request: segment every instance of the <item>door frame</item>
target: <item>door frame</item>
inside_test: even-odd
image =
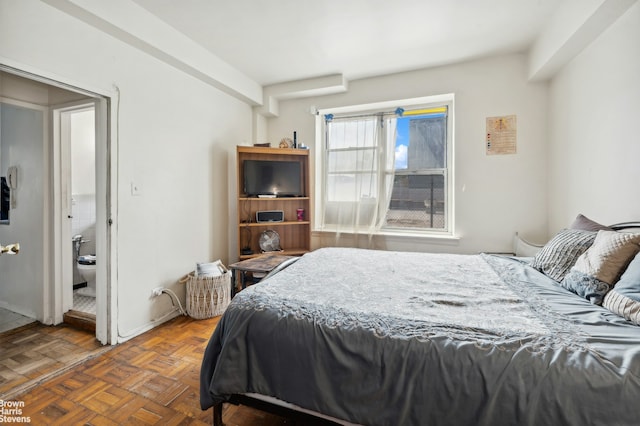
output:
[[[102,260],[96,264],[96,338],[103,344],[116,344],[118,332],[117,291],[118,287],[117,274],[117,155],[119,91],[116,87],[112,90],[90,88],[83,84],[70,81],[64,81],[58,76],[52,76],[45,72],[23,64],[9,64],[0,59],[0,70],[31,80],[84,95],[92,99],[84,100],[85,104],[93,102],[95,106],[96,148],[96,257]],[[53,118],[50,125],[49,149],[44,150],[49,166],[47,172],[50,177],[49,184],[45,183],[45,205],[50,207],[43,213],[50,218],[47,235],[49,243],[45,244],[43,257],[44,283],[43,319],[45,323],[61,323],[64,305],[63,289],[67,285],[70,289],[73,281],[63,282],[63,278],[67,278],[62,266],[64,247],[68,247],[62,221],[69,221],[68,214],[62,218],[63,190],[71,190],[62,186],[62,169],[59,143],[54,143]],[[51,118],[54,110],[57,106],[50,106]],[[67,250],[70,263],[71,251]]]

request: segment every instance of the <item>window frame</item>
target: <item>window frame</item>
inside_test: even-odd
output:
[[[445,194],[445,225],[444,229],[428,228],[413,228],[391,227],[383,225],[374,233],[375,235],[418,236],[446,238],[455,238],[455,228],[454,215],[455,211],[454,196],[455,157],[454,116],[454,94],[449,94],[425,97],[333,108],[318,109],[316,115],[316,140],[315,173],[315,211],[313,227],[314,232],[335,232],[332,226],[322,226],[322,220],[324,208],[323,203],[327,177],[325,159],[326,146],[325,131],[325,114],[342,115],[375,115],[379,113],[388,113],[399,107],[407,111],[447,106],[446,135],[446,168],[441,170],[444,177],[446,189]],[[394,175],[407,174],[413,174],[411,171],[394,170]],[[379,173],[380,180],[389,173]]]
[[[449,217],[448,214],[449,196],[448,192],[449,186],[449,161],[452,154],[449,142],[449,116],[450,108],[447,103],[438,103],[433,105],[413,107],[405,111],[406,117],[404,114],[401,118],[410,120],[424,118],[429,115],[435,113],[431,112],[421,111],[444,107],[445,121],[447,127],[445,131],[445,162],[444,167],[435,167],[418,169],[414,170],[408,169],[394,169],[393,181],[398,176],[442,176],[445,190],[443,195],[444,199],[444,210],[443,212],[444,228],[429,228],[394,226],[388,226],[386,219],[381,228],[383,230],[395,231],[440,232],[448,232]],[[388,207],[385,217],[391,209]]]

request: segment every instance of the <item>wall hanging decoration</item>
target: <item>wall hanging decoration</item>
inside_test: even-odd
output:
[[[486,154],[489,155],[512,154],[516,154],[516,132],[517,128],[516,121],[516,115],[508,115],[510,116],[490,117],[486,118]]]

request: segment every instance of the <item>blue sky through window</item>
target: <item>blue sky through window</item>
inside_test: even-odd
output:
[[[409,123],[412,119],[435,118],[440,118],[447,115],[443,113],[431,113],[433,114],[415,115],[417,116],[398,117],[396,123],[395,161],[395,169],[408,169],[408,159],[409,133]]]
[[[395,154],[395,169],[407,169],[408,165],[407,161],[407,157],[409,141],[409,117],[399,117],[396,122],[396,131]]]

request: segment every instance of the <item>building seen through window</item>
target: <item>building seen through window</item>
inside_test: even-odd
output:
[[[398,117],[397,122],[394,183],[388,211],[385,220],[385,227],[394,228],[421,228],[444,229],[446,225],[446,191],[447,145],[447,119],[446,108],[439,108],[432,112],[420,115]]]

